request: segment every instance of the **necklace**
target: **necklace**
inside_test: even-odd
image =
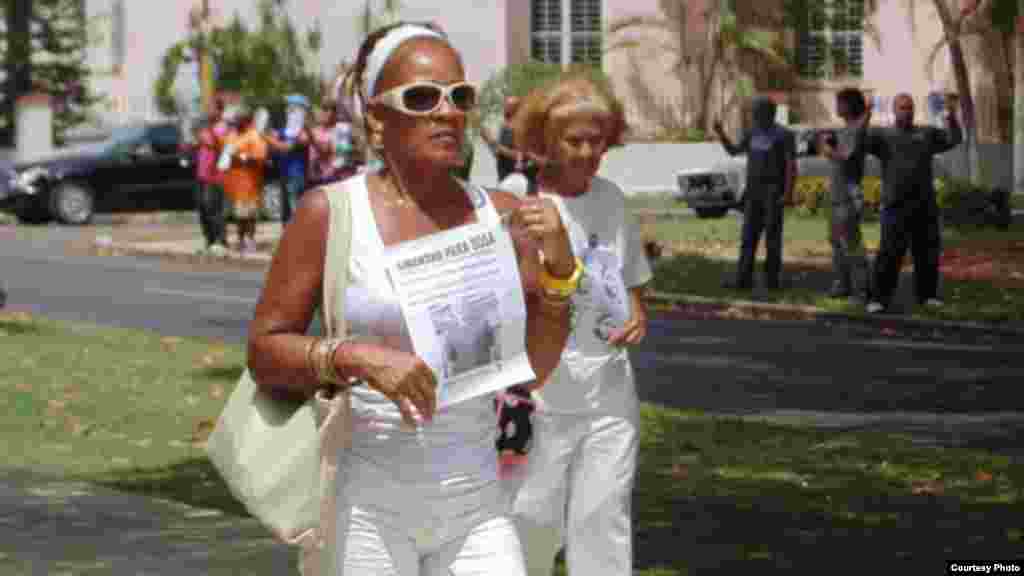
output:
[[[390,176],[389,180],[391,184],[390,188],[394,191],[391,195],[393,199],[385,200],[385,205],[390,207],[409,208],[415,206],[415,202],[411,198],[406,190],[401,178],[396,171],[388,169],[387,163],[385,163],[385,168]]]

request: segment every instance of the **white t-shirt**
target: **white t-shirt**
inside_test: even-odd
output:
[[[621,328],[630,317],[630,299],[628,289],[643,285],[650,281],[652,274],[637,228],[626,208],[625,197],[620,187],[606,179],[595,176],[589,190],[579,197],[564,197],[542,194],[553,199],[558,206],[569,233],[574,252],[584,263],[585,269],[578,292],[573,296],[574,312],[573,329],[559,365],[544,386],[535,393],[539,409],[551,413],[577,413],[626,414],[635,409],[636,399],[632,370],[626,349],[609,345],[608,338],[616,329]]]

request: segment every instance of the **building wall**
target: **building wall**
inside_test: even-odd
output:
[[[621,40],[637,40],[635,47],[605,52],[604,66],[625,104],[636,135],[654,134],[659,126],[691,124],[700,101],[711,100],[712,117],[722,114],[733,128],[738,124],[738,110],[726,104],[736,99],[736,84],[723,83],[704,94],[694,73],[680,75],[672,68],[677,54],[664,45],[678,45],[679,39],[653,29],[635,30],[627,34],[608,35],[606,48]],[[956,90],[948,65],[948,52],[943,49],[929,70],[926,56],[941,37],[941,27],[931,3],[883,0],[871,21],[879,33],[878,42],[865,40],[863,88],[888,98],[903,90],[915,95],[920,121],[926,118],[925,98],[930,90]],[[152,95],[153,85],[159,73],[160,58],[169,46],[186,37],[188,12],[196,0],[123,1],[125,14],[124,65],[118,70],[109,70],[109,52],[95,51],[90,57],[99,70],[93,88],[109,97],[108,122],[157,115]],[[401,18],[411,20],[432,20],[443,26],[463,55],[469,80],[482,82],[507,64],[528,61],[530,44],[530,2],[526,0],[481,1],[477,0],[404,0]],[[327,0],[290,0],[288,5],[295,23],[301,30],[317,23],[322,28],[324,41],[319,63],[322,74],[329,78],[341,60],[353,59],[360,40],[358,25],[364,2]],[[834,91],[845,84],[816,84],[791,94],[804,124],[833,123]],[[604,28],[627,17],[638,16],[666,17],[660,0],[603,0]],[[236,13],[251,21],[257,0],[211,0],[215,22],[224,24]],[[707,0],[695,0],[681,3],[689,11],[687,37],[698,44],[704,30],[700,15]],[[979,101],[979,121],[983,137],[992,132],[993,98],[988,92]],[[93,16],[107,12],[114,0],[86,0],[87,12]],[[974,62],[969,62],[977,93],[992,82]]]
[[[90,53],[90,61],[98,71],[93,80],[93,89],[108,98],[108,105],[99,110],[107,123],[117,123],[129,118],[151,118],[158,115],[152,93],[160,68],[160,60],[169,47],[187,37],[189,9],[196,3],[192,0],[171,0],[151,1],[123,0],[125,27],[123,66],[120,70],[109,70],[108,46]],[[447,0],[443,3],[407,0],[401,18],[411,20],[431,20],[440,24],[463,54],[467,75],[471,81],[482,81],[496,68],[505,64],[507,54],[505,5],[471,0]],[[320,70],[327,78],[331,77],[338,63],[345,59],[353,60],[361,39],[358,28],[363,2],[339,2],[332,0],[290,0],[289,8],[293,21],[300,30],[319,24],[324,38],[319,61]],[[226,24],[236,13],[252,26],[257,0],[210,0],[215,24]],[[94,18],[107,13],[113,0],[86,0],[87,14]]]
[[[891,111],[892,98],[903,91],[914,97],[917,122],[928,122],[926,98],[930,91],[957,92],[957,87],[950,63],[948,49],[941,48],[931,63],[928,56],[943,37],[942,25],[931,2],[908,2],[901,0],[884,0],[870,21],[877,32],[877,40],[865,34],[864,49],[864,76],[860,81],[819,83],[799,91],[793,95],[801,112],[801,123],[820,124],[839,123],[834,114],[834,95],[837,90],[848,85],[859,86],[871,95],[881,96],[882,110],[876,111],[872,121],[885,124]],[[980,59],[980,46],[976,40],[966,40],[965,55],[975,100],[980,140],[995,140],[998,136],[997,103],[991,89],[993,78]]]

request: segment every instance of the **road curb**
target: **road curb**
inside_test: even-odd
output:
[[[701,306],[728,309],[729,308],[770,313],[785,313],[811,320],[865,324],[884,327],[898,327],[906,329],[970,332],[980,332],[1024,339],[1024,326],[1006,326],[973,322],[959,322],[939,320],[929,320],[897,315],[863,315],[833,312],[818,307],[706,297],[688,294],[674,294],[658,292],[651,292],[644,297],[649,303],[664,304],[675,306]]]
[[[899,315],[862,315],[829,311],[818,307],[734,299],[705,297],[691,294],[676,294],[650,291],[644,298],[648,303],[666,305],[674,307],[694,307],[741,310],[749,312],[782,315],[809,321],[826,321],[921,330],[936,330],[993,334],[1007,337],[1024,338],[1024,326],[1006,326],[973,322],[960,322],[922,319]],[[265,252],[253,252],[242,255],[233,250],[221,257],[195,254],[202,245],[201,239],[183,242],[158,242],[93,244],[95,248],[103,252],[115,252],[194,259],[205,261],[240,261],[267,264],[272,260],[272,254]],[[270,234],[259,238],[266,240],[277,236]]]

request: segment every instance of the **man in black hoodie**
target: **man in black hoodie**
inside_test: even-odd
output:
[[[890,306],[909,239],[913,258],[915,293],[918,304],[934,307],[943,305],[938,296],[938,264],[941,240],[939,222],[940,215],[933,180],[933,156],[950,150],[962,142],[962,132],[954,112],[953,99],[946,99],[945,128],[914,125],[914,99],[908,94],[900,94],[893,100],[894,125],[889,127],[871,127],[865,133],[865,150],[880,159],[882,171],[881,243],[875,262],[872,298],[866,310],[871,313],[883,312]]]
[[[734,144],[725,133],[720,122],[716,120],[714,128],[729,156],[747,154],[742,241],[735,281],[726,283],[727,287],[748,290],[753,287],[753,272],[756,250],[763,230],[766,238],[766,259],[764,273],[764,286],[769,289],[779,289],[782,261],[782,247],[784,203],[791,198],[797,170],[795,156],[795,138],[793,133],[775,122],[776,104],[766,96],[756,96],[752,102],[753,129],[745,133],[738,145]]]

